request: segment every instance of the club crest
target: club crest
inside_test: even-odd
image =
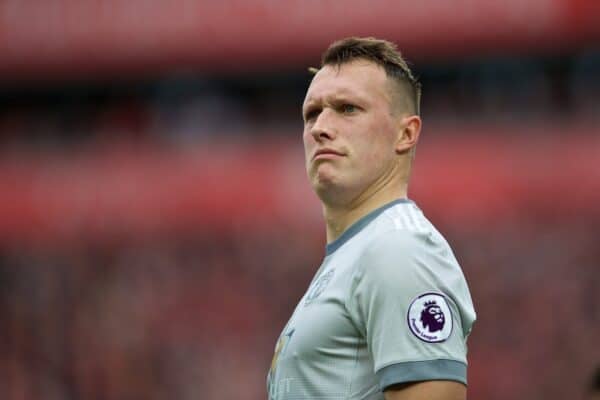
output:
[[[319,297],[325,289],[331,280],[334,274],[335,269],[331,269],[326,273],[319,277],[312,287],[307,295],[305,302],[305,306],[309,305],[312,301]]]
[[[443,342],[450,336],[453,326],[452,314],[444,296],[437,293],[425,293],[414,299],[409,308],[407,318],[408,325],[412,333],[420,339],[426,342],[433,343]]]

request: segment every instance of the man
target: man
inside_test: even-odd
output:
[[[371,38],[348,38],[332,44],[323,56],[321,67],[312,80],[303,105],[305,158],[308,177],[323,206],[327,241],[325,259],[278,340],[268,378],[269,399],[316,399],[457,400],[466,398],[466,340],[475,317],[470,295],[462,272],[447,243],[412,201],[407,199],[407,188],[413,156],[421,128],[419,113],[420,86],[392,43]]]

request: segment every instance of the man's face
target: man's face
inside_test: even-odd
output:
[[[399,132],[398,118],[392,114],[390,84],[383,68],[371,62],[359,59],[339,66],[324,66],[315,76],[308,90],[303,106],[304,130],[303,137],[307,172],[313,188],[322,200],[330,203],[347,204],[362,194],[384,182],[392,175],[397,167],[397,159],[394,146]]]

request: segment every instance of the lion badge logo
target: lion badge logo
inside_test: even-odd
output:
[[[407,318],[409,327],[412,333],[420,339],[429,343],[437,343],[445,341],[451,334],[453,325],[452,314],[444,296],[438,293],[425,293],[413,300],[409,308]]]

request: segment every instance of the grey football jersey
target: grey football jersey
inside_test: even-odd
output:
[[[383,390],[392,384],[431,380],[451,380],[466,383],[467,349],[466,340],[475,319],[475,314],[465,278],[448,244],[412,200],[401,199],[385,205],[359,220],[326,248],[326,255],[314,278],[279,337],[267,381],[270,400],[315,399],[383,399]]]

